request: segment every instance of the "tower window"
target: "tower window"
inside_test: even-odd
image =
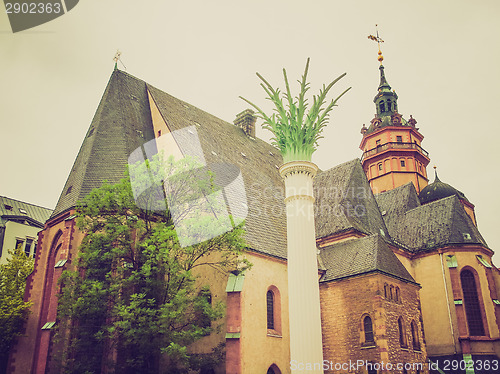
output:
[[[387,110],[390,111],[392,110],[391,106],[392,104],[391,100],[388,100],[387,103]]]
[[[478,295],[475,279],[473,273],[469,270],[463,270],[460,275],[462,286],[466,314],[469,330],[469,334],[473,336],[484,336],[485,334]]]
[[[385,112],[385,105],[384,101],[381,101],[379,105],[380,111],[381,112]]]
[[[396,136],[396,138],[397,142],[401,143],[402,141],[402,136]]]
[[[400,160],[401,167],[405,167],[405,160]]]

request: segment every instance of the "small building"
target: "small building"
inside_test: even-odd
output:
[[[2,196],[0,196],[0,264],[6,263],[8,256],[8,251],[21,246],[25,252],[27,256],[34,258],[36,254],[36,249],[38,232],[42,230],[45,222],[49,218],[52,213],[51,209],[46,208]]]

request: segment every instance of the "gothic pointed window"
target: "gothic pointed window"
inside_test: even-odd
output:
[[[420,345],[418,333],[417,325],[415,321],[412,321],[411,324],[411,329],[412,339],[413,349],[419,351],[420,351]]]
[[[481,311],[474,274],[469,270],[463,270],[460,275],[462,286],[465,309],[469,330],[469,334],[473,336],[484,336],[485,332],[482,318]]]
[[[206,309],[207,303],[210,308],[212,305],[212,296],[210,290],[207,288],[202,288],[198,295],[200,297],[196,312],[200,327],[206,329],[207,329],[206,335],[209,335],[210,333],[208,329],[211,327],[211,322],[212,320],[209,314],[207,314]]]
[[[371,318],[367,315],[363,320],[363,328],[364,332],[365,344],[372,343],[374,343],[374,337],[373,326]]]
[[[269,287],[266,296],[266,300],[267,334],[269,336],[281,336],[281,299],[279,289],[274,285]]]
[[[267,374],[281,374],[281,372],[279,368],[274,364],[270,366],[267,371]]]
[[[273,330],[275,325],[274,322],[274,297],[273,293],[270,289],[267,293],[267,329],[269,329]]]
[[[405,348],[407,347],[406,342],[406,336],[404,328],[404,324],[402,319],[401,316],[398,320],[399,338],[400,347]]]

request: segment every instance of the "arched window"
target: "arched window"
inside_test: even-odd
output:
[[[274,285],[269,287],[266,296],[266,314],[267,334],[271,336],[281,336],[281,299],[279,289]]]
[[[400,301],[400,291],[399,287],[396,287],[395,290],[395,301],[398,302]]]
[[[374,343],[374,335],[372,321],[370,317],[366,316],[363,320],[363,325],[365,345],[367,343]]]
[[[389,288],[389,296],[392,301],[393,298],[393,291],[394,287],[391,285]]]
[[[401,316],[398,320],[399,338],[400,346],[404,348],[406,348],[407,347],[406,342],[406,335],[404,329],[404,324]]]
[[[267,293],[267,329],[274,329],[275,326],[274,321],[274,297],[273,293],[270,289]]]
[[[267,374],[281,374],[281,372],[279,368],[278,369],[277,365],[274,364],[270,366],[267,371]]]
[[[387,100],[387,110],[390,111],[392,110],[392,104],[391,100]]]
[[[386,284],[384,284],[384,297],[387,299],[389,295],[388,294],[388,285]]]
[[[465,309],[469,330],[469,334],[473,336],[484,336],[485,332],[481,314],[481,312],[477,289],[474,274],[469,270],[463,270],[460,275],[462,286]]]
[[[419,351],[420,351],[420,343],[418,334],[418,330],[417,325],[415,321],[412,321],[411,324],[411,329],[412,339],[413,349]]]
[[[379,105],[380,111],[381,112],[385,112],[385,105],[384,101],[381,101]]]

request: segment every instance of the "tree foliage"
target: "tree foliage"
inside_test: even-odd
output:
[[[185,247],[180,246],[170,210],[162,211],[158,191],[141,195],[142,202],[138,204],[138,197],[134,198],[133,188],[141,191],[147,188],[137,187],[137,183],[153,184],[176,175],[184,175],[177,183],[170,183],[170,187],[186,209],[185,220],[191,230],[210,230],[210,215],[200,209],[189,195],[190,191],[196,190],[208,199],[213,185],[211,177],[201,180],[198,176],[181,173],[193,169],[192,160],[173,161],[169,159],[164,163],[159,160],[138,165],[128,172],[134,175],[132,187],[130,177],[115,185],[106,184],[90,193],[77,207],[77,226],[85,234],[74,269],[65,271],[61,278],[63,288],[60,296],[58,314],[59,321],[58,336],[63,346],[67,347],[61,357],[61,365],[70,373],[100,372],[104,367],[108,372],[127,373],[151,373],[184,372],[193,360],[187,349],[188,345],[212,331],[211,322],[223,316],[224,306],[220,303],[211,303],[208,286],[197,283],[194,268],[210,266],[225,272],[241,269],[249,265],[240,257],[245,247],[242,225],[211,239]]]
[[[300,92],[295,98],[292,96],[286,71],[283,69],[286,93],[282,94],[279,88],[275,89],[263,76],[257,73],[258,78],[263,82],[260,84],[275,107],[275,112],[270,117],[259,107],[248,100],[239,96],[257,110],[264,122],[263,127],[273,133],[272,143],[282,152],[284,162],[295,160],[301,160],[310,161],[312,154],[316,149],[318,140],[322,138],[321,134],[328,121],[330,112],[340,99],[350,88],[345,90],[325,107],[326,97],[332,86],[347,74],[342,74],[327,86],[323,85],[318,95],[313,95],[313,103],[309,110],[306,94],[309,89],[307,78],[309,62],[308,58],[302,79],[298,81],[300,85]]]
[[[33,270],[33,259],[28,257],[20,246],[14,250],[9,251],[9,256],[6,264],[0,265],[0,362],[5,362],[11,346],[15,338],[21,335],[20,332],[23,324],[28,315],[31,302],[24,302],[24,295],[27,278]]]

